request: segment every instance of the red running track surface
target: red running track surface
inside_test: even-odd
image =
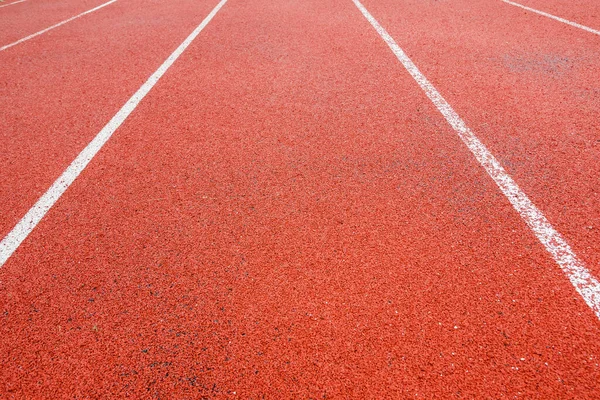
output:
[[[0,46],[6,45],[13,42],[86,11],[96,7],[109,0],[87,0],[79,1],[69,0],[65,1],[57,0],[28,0],[13,6],[0,8],[0,17],[2,21],[0,25]],[[7,4],[12,1],[6,0],[0,4]]]
[[[456,0],[452,2],[405,0],[399,2],[390,0],[375,1],[365,0],[365,5],[396,40],[490,150],[499,160],[531,199],[544,213],[559,231],[568,238],[577,253],[596,276],[600,276],[600,137],[600,87],[597,78],[600,74],[600,37],[502,2]]]
[[[550,1],[544,0],[522,0],[515,2],[521,5],[535,9],[588,27],[596,30],[600,30],[600,3],[593,0],[576,0],[570,1],[554,0]],[[552,29],[549,29],[545,32],[549,35],[552,35]],[[525,13],[529,13],[530,11],[521,10]],[[539,18],[547,18],[540,15]]]
[[[0,214],[0,235],[4,236],[27,211],[78,154],[149,76],[187,36],[214,6],[208,1],[173,0],[167,3],[157,1],[119,1],[0,53],[3,64],[0,103],[0,139],[3,144],[3,155],[0,159],[3,183],[0,198],[3,208]]]
[[[230,0],[145,99],[0,271],[0,393],[7,398],[428,398],[597,398],[600,394],[600,323],[495,185],[350,0]],[[503,3],[413,2],[364,2],[500,160],[597,274],[597,241],[577,233],[575,226],[586,218],[594,224],[599,214],[588,191],[598,186],[591,157],[565,163],[532,126],[543,123],[559,127],[552,131],[565,151],[575,151],[573,142],[565,142],[565,115],[582,125],[579,136],[584,146],[593,141],[592,106],[575,108],[570,97],[555,108],[556,94],[589,84],[590,73],[567,73],[570,84],[521,72],[506,72],[501,45],[507,41],[524,46],[513,51],[533,57],[548,46],[559,50],[577,34],[552,24],[556,40],[539,42],[536,54],[514,30],[481,29],[481,13],[497,15],[494,24],[516,24],[515,18],[531,18]],[[149,9],[141,3],[119,1],[71,29],[100,29],[122,47],[114,52],[98,37],[77,54],[72,32],[62,39],[45,37],[44,49],[64,46],[65,52],[44,60],[48,68],[60,68],[63,57],[83,57],[76,66],[92,74],[76,86],[58,80],[55,89],[88,108],[72,106],[72,136],[40,126],[37,134],[4,137],[10,146],[1,159],[15,168],[3,173],[2,194],[13,192],[32,202],[38,197],[27,184],[42,192],[143,81],[215,5],[181,2]],[[22,85],[29,85],[29,101],[16,91],[7,94],[16,114],[25,106],[60,125],[59,106],[46,104],[32,83],[45,78],[33,74],[36,66],[22,67]],[[98,57],[83,58],[85,48],[104,54],[109,64],[127,67],[126,78],[92,66]],[[0,54],[10,68],[26,57],[40,57],[41,44],[14,47],[21,55]],[[31,205],[4,201],[2,211],[13,214],[3,222],[7,231]],[[144,21],[131,30],[131,42],[121,42],[113,21],[137,19]],[[172,13],[161,34],[148,27],[154,13]],[[577,54],[593,53],[594,40],[582,36]],[[17,175],[34,160],[50,170]],[[532,89],[511,92],[510,79],[525,81]],[[576,220],[562,219],[556,204],[561,201]],[[21,130],[21,121],[4,119],[7,126]],[[444,26],[463,31],[459,41],[453,31],[440,31]],[[16,151],[20,146],[34,149],[30,155]],[[497,61],[480,62],[493,52]],[[483,38],[488,45],[479,48],[476,38]],[[459,12],[470,9],[466,22]]]

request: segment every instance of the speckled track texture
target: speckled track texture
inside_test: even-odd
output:
[[[228,0],[0,269],[0,399],[263,399],[505,398],[600,399],[600,321],[518,213],[351,0]],[[560,233],[596,279],[600,276],[600,36],[496,0],[363,0],[364,4]],[[217,5],[218,0],[119,0],[110,5],[0,53],[0,239],[6,235],[131,96]],[[0,9],[0,47],[102,4],[91,0],[29,0]],[[521,4],[600,30],[600,8],[595,0],[521,0]]]

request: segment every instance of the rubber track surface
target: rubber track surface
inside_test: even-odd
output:
[[[11,398],[407,398],[597,398],[600,393],[600,322],[462,143],[350,0],[230,0],[151,92],[0,271],[0,395]],[[533,126],[541,122],[542,86],[554,83],[552,89],[569,90],[557,79],[537,77],[545,72],[496,73],[510,67],[499,48],[504,41],[526,45],[515,29],[487,43],[496,60],[475,56],[470,29],[477,30],[480,12],[499,13],[509,21],[528,17],[507,5],[475,2],[466,13],[467,2],[399,2],[364,2],[416,61],[490,148],[501,156],[521,185],[562,229],[596,273],[597,241],[581,235],[555,205],[563,201],[569,214],[580,212],[596,224],[595,198],[584,191],[598,186],[590,155],[579,159],[594,181],[577,175],[574,163],[561,160]],[[90,66],[92,58],[77,64],[98,78],[82,79],[88,112],[74,105],[83,91],[66,83],[54,86],[71,99],[75,137],[65,138],[66,129],[42,129],[20,140],[54,170],[16,179],[16,170],[27,170],[30,159],[13,148],[6,153],[15,169],[5,174],[10,180],[1,187],[19,193],[23,184],[43,190],[127,97],[214,5],[180,2],[159,10],[173,14],[162,27],[171,40],[147,27],[150,11],[132,2],[115,3],[105,23],[84,24],[104,31],[96,48],[111,64],[127,68],[127,78]],[[109,39],[121,43],[109,19],[132,19],[115,5],[144,15],[118,52],[99,45]],[[572,118],[584,124],[577,136],[584,146],[592,141],[591,105]],[[432,32],[441,28],[465,30],[462,39],[471,52],[451,52],[453,31],[438,39]],[[540,56],[548,45],[559,50],[569,39],[539,41],[537,50],[515,47],[510,54]],[[41,94],[31,89],[28,103],[11,91],[15,114],[24,107],[45,107]],[[564,120],[556,118],[556,145],[573,152]],[[156,42],[151,61],[127,52]],[[582,88],[592,75],[576,69],[567,73]],[[5,60],[13,69],[17,58],[40,57],[39,50],[20,48],[24,55]],[[483,41],[501,24],[497,19],[475,35]],[[527,83],[530,91],[511,92],[510,79]],[[476,82],[472,63],[481,60],[482,82]],[[60,52],[47,60],[48,68],[60,68]],[[439,22],[435,7],[444,7],[447,23]],[[2,221],[8,230],[19,211]],[[68,45],[48,39],[44,47]],[[50,158],[55,139],[61,152]],[[573,113],[566,101],[558,112]],[[36,198],[23,186],[22,197]],[[490,79],[498,84],[490,95]],[[524,26],[534,32],[537,22]],[[584,47],[570,50],[585,55]],[[563,178],[573,181],[569,191]]]
[[[0,53],[3,64],[0,103],[0,136],[3,146],[0,168],[3,180],[0,201],[3,206],[0,216],[0,234],[3,238],[8,232],[134,92],[194,28],[214,6],[208,1],[195,2],[184,0],[168,2],[134,0],[117,2],[24,43]],[[88,7],[77,4],[77,11],[61,12],[61,16],[38,26],[28,34],[70,17],[95,6],[98,2]],[[28,15],[34,11],[23,10]]]
[[[558,0],[549,1],[537,0],[524,0],[517,3],[545,12],[546,12],[589,27],[593,29],[600,30],[600,4],[592,0],[576,0],[567,2]],[[547,35],[552,35],[551,30],[546,30]]]
[[[385,0],[376,2],[367,0],[365,4],[418,64],[421,69],[496,156],[525,192],[573,246],[574,250],[596,276],[600,276],[600,191],[600,171],[599,108],[600,94],[597,77],[600,70],[600,39],[595,35],[501,2],[480,1],[476,2],[464,1],[444,2],[403,0],[399,2]]]

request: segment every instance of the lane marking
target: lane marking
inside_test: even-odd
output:
[[[2,5],[0,5],[0,8],[6,7],[12,5],[24,2],[27,0],[19,0],[11,3],[10,3]]]
[[[228,0],[221,0],[199,25],[179,46],[131,97],[94,138],[81,152],[54,183],[5,237],[0,243],[0,267],[2,267],[8,259],[38,224],[46,214],[81,173],[93,158],[165,73],[213,18]]]
[[[579,28],[594,34],[600,35],[600,31],[568,20],[539,10],[537,10],[509,0],[501,0],[506,3],[538,14],[564,23],[574,27]]]
[[[485,146],[466,125],[466,124],[437,90],[428,80],[388,33],[358,0],[352,0],[357,7],[374,28],[425,93],[456,132],[460,138],[487,172],[546,249],[550,253],[577,291],[600,320],[600,283],[590,272],[576,255],[563,237],[557,232],[546,218],[519,187]]]
[[[51,30],[61,26],[69,22],[88,14],[98,10],[113,3],[118,0],[112,0],[103,4],[63,21],[44,29],[14,42],[4,46],[0,47],[0,51],[3,51],[9,48],[26,41],[38,36]]]

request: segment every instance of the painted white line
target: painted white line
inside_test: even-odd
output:
[[[0,5],[0,8],[6,7],[12,5],[24,2],[27,0],[19,0],[11,3],[10,3],[2,5]]]
[[[97,135],[81,152],[61,175],[7,235],[0,243],[0,267],[2,267],[9,258],[37,225],[56,202],[81,173],[93,158],[152,88],[199,34],[228,0],[221,0],[199,25],[179,46],[132,96]]]
[[[531,201],[508,174],[497,160],[484,145],[466,125],[460,117],[387,32],[358,0],[352,0],[357,7],[378,33],[410,74],[415,80],[487,172],[523,219],[552,256],[578,292],[600,320],[600,283],[590,272],[576,255],[565,240],[553,227],[543,214]]]
[[[67,23],[85,15],[91,13],[100,9],[117,1],[118,0],[111,0],[90,10],[84,12],[68,19],[51,26],[28,36],[7,45],[0,47],[0,51],[3,51],[9,48],[26,41],[38,36],[51,30]]]
[[[600,35],[600,31],[568,20],[548,13],[528,7],[518,3],[508,0],[501,0],[508,4],[519,7],[521,8],[538,14],[564,23],[574,27],[579,28],[594,34]]]

